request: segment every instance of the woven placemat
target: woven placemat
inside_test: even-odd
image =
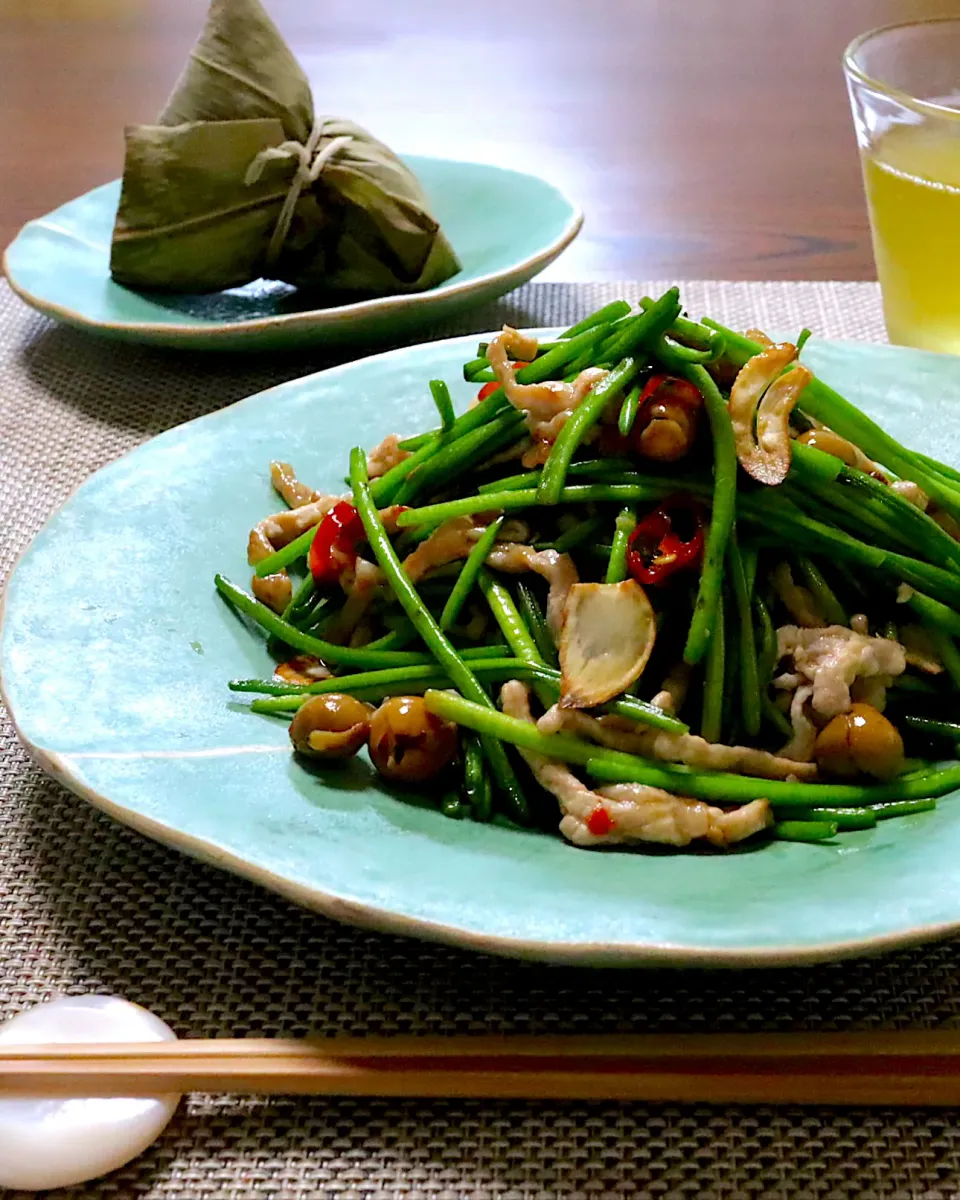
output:
[[[596,972],[513,963],[452,949],[347,929],[138,837],[44,778],[4,724],[0,726],[0,1017],[64,991],[118,993],[157,1012],[182,1035],[604,1031],[941,1026],[960,1016],[960,945],[942,945],[871,960],[801,970]],[[955,1114],[900,1110],[827,1111],[559,1103],[192,1099],[149,1153],[106,1180],[58,1196],[246,1200],[258,1197],[417,1198],[690,1197],[889,1197],[941,1200],[960,1195],[960,1137]],[[23,307],[3,286],[0,306],[0,578],[41,523],[88,473],[154,433],[271,384],[327,364],[319,353],[252,358],[172,354],[102,342],[54,325]],[[741,327],[810,328],[833,337],[884,339],[875,284],[689,283],[682,288],[686,305]],[[488,330],[505,319],[525,325],[569,323],[617,295],[634,298],[662,284],[534,284],[431,335]]]

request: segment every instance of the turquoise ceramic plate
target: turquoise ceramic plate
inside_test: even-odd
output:
[[[579,232],[583,214],[563,193],[537,176],[475,163],[410,155],[406,160],[425,186],[436,214],[462,262],[462,271],[444,283],[423,293],[380,298],[337,307],[312,308],[288,285],[263,281],[212,295],[145,295],[112,283],[109,271],[109,246],[119,195],[119,182],[108,183],[25,225],[5,253],[4,268],[12,287],[28,304],[56,319],[105,336],[178,348],[263,349],[310,343],[342,343],[362,340],[367,345],[406,333],[498,296],[528,281],[554,260]]]
[[[365,760],[326,775],[308,771],[291,757],[284,724],[245,713],[224,686],[229,677],[264,674],[270,665],[263,643],[215,596],[213,570],[246,580],[246,531],[277,504],[268,481],[268,461],[284,457],[317,486],[339,491],[350,446],[373,444],[389,430],[421,430],[435,420],[425,382],[435,376],[455,381],[477,338],[465,338],[395,351],[292,382],[166,433],[92,476],[38,536],[11,576],[0,642],[4,692],[19,731],[44,767],[75,792],[147,835],[250,877],[303,904],[345,921],[517,955],[592,964],[779,964],[828,958],[928,939],[960,928],[960,799],[945,798],[936,812],[888,822],[825,847],[780,843],[729,856],[582,851],[552,837],[453,821],[378,786]],[[960,462],[960,360],[892,348],[814,342],[804,355],[824,378],[858,400],[900,438],[949,461]],[[474,388],[454,383],[455,401],[465,406]]]

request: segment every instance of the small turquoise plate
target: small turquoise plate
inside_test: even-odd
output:
[[[317,343],[331,345],[363,341],[367,345],[404,335],[503,294],[531,279],[552,262],[579,233],[583,214],[562,192],[540,177],[488,165],[409,155],[406,160],[425,188],[436,215],[461,260],[462,270],[444,283],[420,293],[378,298],[336,307],[314,308],[289,285],[261,280],[244,287],[207,295],[171,295],[138,293],[112,282],[109,269],[110,242],[119,196],[119,181],[106,184],[25,225],[6,251],[3,266],[12,287],[24,301],[50,317],[103,336],[185,349],[259,350]]]
[[[960,798],[945,797],[936,811],[881,824],[822,847],[781,842],[727,855],[583,851],[550,836],[455,821],[379,785],[363,758],[338,771],[310,772],[291,757],[284,723],[248,714],[225,687],[230,677],[262,675],[271,669],[264,642],[217,597],[211,580],[215,569],[245,583],[247,531],[277,504],[268,480],[268,461],[282,457],[317,487],[340,491],[350,446],[373,444],[389,431],[417,432],[435,421],[426,381],[444,376],[462,408],[475,390],[457,379],[476,342],[475,336],[393,351],[286,384],[170,431],[113,463],[84,483],[23,556],[9,583],[0,640],[3,692],[21,736],[47,771],[87,800],[151,837],[258,881],[301,904],[351,923],[519,956],[585,964],[765,965],[817,961],[932,939],[960,929]],[[956,463],[960,447],[960,359],[886,347],[814,342],[803,354],[814,368],[907,443]]]

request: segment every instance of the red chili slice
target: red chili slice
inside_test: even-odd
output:
[[[614,823],[606,809],[602,806],[597,806],[590,814],[586,822],[588,830],[596,836],[604,836],[612,830]]]
[[[312,541],[308,558],[309,568],[316,583],[322,585],[336,583],[344,571],[354,566],[357,556],[357,546],[365,537],[364,527],[354,504],[340,500],[322,520]]]
[[[640,584],[659,586],[678,571],[699,566],[702,560],[704,545],[704,522],[701,508],[690,496],[679,495],[669,499],[638,523],[628,542],[627,559],[628,571]],[[692,532],[685,539],[674,526],[681,522],[688,526],[692,523]]]

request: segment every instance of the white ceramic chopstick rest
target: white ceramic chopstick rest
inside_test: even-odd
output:
[[[75,1099],[0,1099],[0,1187],[33,1191],[75,1185],[115,1170],[140,1154],[159,1136],[176,1110],[179,1096],[159,1098]],[[104,996],[61,997],[17,1015],[0,1026],[0,1044],[143,1042],[176,1040],[176,1035],[164,1022],[146,1010],[121,999]]]

